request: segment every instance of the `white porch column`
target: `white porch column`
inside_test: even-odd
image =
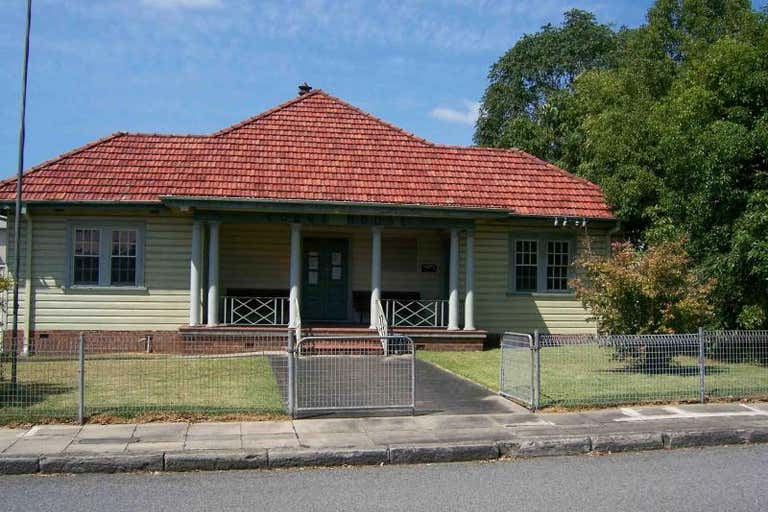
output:
[[[201,290],[200,277],[202,269],[201,266],[201,241],[202,227],[200,221],[194,221],[192,228],[191,253],[190,262],[190,291],[189,314],[189,326],[200,325],[201,303]]]
[[[371,278],[371,290],[370,313],[370,329],[376,329],[375,320],[377,303],[381,297],[381,261],[382,239],[382,232],[381,227],[376,226],[372,228],[372,239]]]
[[[449,272],[449,291],[448,314],[448,330],[459,330],[458,322],[459,290],[458,291],[459,275],[459,231],[455,228],[451,228],[450,233]]]
[[[300,299],[301,287],[301,226],[297,223],[292,223],[290,229],[290,254],[289,277],[289,327],[297,327],[298,312],[297,307]]]
[[[465,256],[465,288],[464,311],[464,330],[475,330],[474,321],[474,233],[471,229],[466,231]]]
[[[209,222],[208,259],[208,293],[207,316],[207,326],[214,326],[218,324],[219,301],[219,232],[220,224],[217,220]]]

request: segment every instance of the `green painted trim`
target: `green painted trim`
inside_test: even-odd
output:
[[[160,196],[163,203],[169,206],[183,208],[195,208],[201,210],[223,210],[236,211],[249,210],[257,212],[296,214],[315,213],[336,215],[349,214],[389,216],[410,216],[417,217],[422,216],[446,218],[460,218],[464,219],[487,218],[505,219],[509,211],[498,209],[449,207],[409,204],[345,202],[323,201],[312,201],[241,199],[229,199],[202,197]]]
[[[474,221],[470,219],[454,219],[426,217],[372,216],[350,214],[346,215],[330,214],[247,212],[224,212],[195,209],[193,215],[195,220],[212,222],[216,221],[228,224],[287,224],[296,223],[306,225],[369,227],[377,226],[384,227],[413,229],[436,228],[445,228],[474,229]]]

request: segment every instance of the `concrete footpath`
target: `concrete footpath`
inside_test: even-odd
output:
[[[768,402],[619,408],[573,413],[520,413],[349,418],[321,418],[281,421],[218,423],[170,423],[90,425],[44,425],[23,429],[0,429],[0,474],[214,470],[442,462],[631,451],[768,442]]]

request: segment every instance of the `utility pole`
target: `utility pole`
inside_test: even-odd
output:
[[[20,261],[20,219],[22,207],[22,184],[24,164],[25,129],[27,85],[32,0],[27,0],[26,19],[26,24],[22,73],[22,79],[18,157],[15,210],[14,221],[14,265],[13,288],[13,316],[11,350],[11,386],[15,393],[17,381],[18,337],[19,287]],[[25,331],[24,335],[29,339],[30,333]],[[25,293],[31,293],[28,288]]]

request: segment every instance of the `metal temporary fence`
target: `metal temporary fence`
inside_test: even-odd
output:
[[[768,331],[726,331],[708,332],[701,330],[694,334],[617,335],[556,335],[533,333],[526,351],[524,335],[505,334],[501,347],[501,377],[500,388],[503,394],[533,409],[550,406],[594,406],[620,404],[682,401],[687,402],[717,399],[768,398]]]
[[[414,364],[414,343],[408,336],[391,335],[387,336],[320,336],[306,337],[297,341],[291,364],[295,369],[293,373],[295,380],[292,388],[294,395],[288,399],[295,414],[322,411],[385,409],[415,409],[414,392],[415,381]]]

